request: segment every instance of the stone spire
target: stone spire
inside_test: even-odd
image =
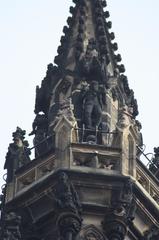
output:
[[[45,138],[63,126],[64,120],[59,124],[62,118],[65,117],[65,123],[68,127],[67,120],[75,127],[80,130],[77,137],[79,141],[87,142],[91,139],[98,144],[106,144],[108,140],[105,133],[110,132],[114,132],[118,129],[124,129],[132,125],[137,129],[136,142],[141,138],[135,119],[138,114],[138,108],[136,99],[134,97],[134,92],[129,88],[128,79],[124,74],[125,68],[123,64],[120,64],[121,60],[121,55],[116,53],[118,46],[114,40],[116,35],[111,31],[112,24],[109,20],[110,13],[107,10],[107,4],[105,0],[74,0],[74,6],[70,7],[71,16],[67,20],[67,25],[63,29],[63,35],[60,40],[61,44],[57,49],[58,54],[54,59],[55,64],[49,64],[46,76],[42,82],[41,87],[37,87],[36,92],[35,114],[41,118],[46,119],[44,126],[42,123],[38,124],[37,131],[33,131],[35,135],[36,144],[38,144],[37,139],[41,139]],[[40,132],[40,138],[36,135]],[[39,115],[40,112],[42,112],[42,116]],[[101,133],[97,134],[98,130]]]
[[[134,93],[129,87],[127,77],[123,73],[125,72],[125,68],[123,64],[119,64],[121,61],[121,55],[116,53],[118,46],[116,42],[114,42],[115,34],[111,32],[112,22],[108,20],[110,13],[106,10],[107,4],[105,0],[93,0],[95,1],[87,0],[74,0],[74,7],[70,7],[71,16],[67,20],[67,26],[64,26],[63,31],[63,35],[60,41],[61,43],[57,50],[58,54],[55,58],[55,65],[49,64],[46,76],[42,82],[41,87],[37,87],[37,92],[35,109],[35,113],[42,111],[47,115],[52,111],[52,107],[57,101],[60,105],[64,98],[72,98],[73,91],[79,89],[79,85],[84,81],[88,83],[93,80],[97,81],[106,86],[106,88],[110,90],[113,100],[119,99],[120,105],[127,104],[131,109],[131,115],[135,118],[138,113],[137,104],[136,100],[134,98]],[[52,121],[52,115],[51,117],[50,121]]]

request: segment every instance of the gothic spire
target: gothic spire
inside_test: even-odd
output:
[[[136,99],[134,97],[134,92],[129,87],[127,77],[124,75],[125,69],[124,65],[119,63],[121,60],[121,55],[116,53],[118,49],[118,45],[114,40],[116,35],[111,31],[112,23],[109,19],[110,15],[107,9],[107,4],[105,0],[73,0],[74,6],[70,7],[71,16],[68,17],[67,24],[63,29],[63,34],[60,41],[61,43],[57,50],[58,54],[54,60],[54,64],[49,64],[46,76],[42,82],[41,87],[36,89],[36,96],[35,113],[37,114],[42,111],[48,120],[48,125],[54,126],[59,118],[60,115],[69,115],[72,110],[79,126],[82,127],[83,123],[88,128],[97,126],[100,127],[103,121],[106,128],[113,131],[116,127],[116,124],[119,120],[122,109],[126,109],[126,116],[135,119],[138,114],[138,108]],[[96,89],[99,88],[99,100],[97,109],[93,108],[96,113],[96,120],[90,118],[92,113],[84,104],[87,100],[86,96]],[[71,107],[70,103],[73,103],[73,108]],[[113,120],[115,115],[116,120]]]
[[[88,46],[89,40],[94,40],[94,47],[98,52],[101,58],[105,58],[107,64],[111,64],[112,69],[115,70],[116,66],[121,73],[125,71],[124,65],[117,64],[121,61],[121,55],[116,53],[118,46],[116,42],[114,42],[115,36],[113,32],[111,32],[112,22],[108,20],[110,15],[106,8],[107,4],[105,0],[74,0],[75,5],[74,7],[70,7],[70,11],[71,15],[67,20],[67,26],[64,26],[63,31],[64,35],[61,38],[61,44],[58,48],[58,54],[55,58],[55,62],[58,66],[67,68],[71,70],[74,66],[73,62],[75,63],[86,51]]]

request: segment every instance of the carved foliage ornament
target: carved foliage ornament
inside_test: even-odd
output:
[[[80,232],[76,239],[77,240],[108,240],[100,230],[93,225],[89,225],[89,226],[84,227]]]
[[[81,228],[82,219],[81,218],[81,205],[79,201],[78,195],[73,185],[69,180],[67,175],[63,172],[59,172],[58,182],[56,186],[55,185],[54,194],[54,203],[57,209],[57,219],[56,224],[59,230],[60,235],[66,240],[70,240],[71,239],[77,235]]]

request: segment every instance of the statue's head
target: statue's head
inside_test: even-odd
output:
[[[86,141],[87,142],[90,144],[96,144],[96,136],[94,135],[88,135]]]
[[[68,177],[64,172],[60,172],[59,175],[59,181],[62,182],[67,182],[68,181]]]
[[[90,85],[90,89],[95,90],[93,91],[98,91],[99,89],[99,83],[96,81],[92,81]]]

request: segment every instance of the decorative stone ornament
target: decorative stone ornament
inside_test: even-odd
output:
[[[21,217],[19,216],[14,212],[11,212],[5,215],[4,225],[3,234],[3,235],[2,239],[7,240],[22,240],[21,232],[20,231],[21,221]]]
[[[56,207],[57,213],[57,219],[56,224],[60,234],[65,240],[74,240],[76,235],[77,235],[81,228],[82,219],[81,218],[81,204],[80,204],[78,196],[73,185],[69,180],[67,175],[63,172],[59,172],[58,182],[56,186],[55,185],[54,194],[54,203]]]
[[[6,157],[5,166],[4,164],[4,169],[7,169],[7,181],[8,183],[12,181],[14,176],[15,171],[21,167],[29,162],[30,162],[30,160],[29,156],[31,153],[29,148],[27,147],[29,146],[28,142],[24,140],[25,138],[25,131],[18,127],[17,126],[16,132],[13,133],[13,143],[10,144],[8,150]]]
[[[132,117],[131,113],[131,109],[129,109],[126,105],[120,110],[119,115],[119,119],[117,125],[118,126],[123,129],[128,127],[132,123],[131,119]]]
[[[105,232],[107,237],[111,240],[124,240],[127,232],[127,228],[130,223],[134,220],[134,215],[136,210],[136,206],[133,197],[133,191],[132,187],[133,185],[130,179],[124,185],[122,190],[121,191],[119,196],[114,199],[112,199],[112,203],[111,207],[107,210],[103,224],[103,228]]]
[[[159,238],[159,228],[156,226],[152,226],[149,230],[145,231],[144,235],[143,240],[158,240]]]
[[[101,231],[102,230],[100,230],[96,227],[93,225],[89,225],[84,227],[83,227],[80,232],[76,238],[76,240],[108,240]]]

